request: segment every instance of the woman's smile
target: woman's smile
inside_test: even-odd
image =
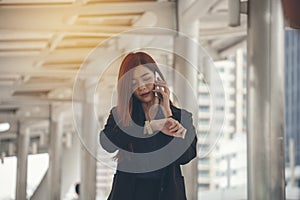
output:
[[[144,98],[149,96],[151,92],[145,92],[147,93],[143,93],[139,96],[145,97]]]

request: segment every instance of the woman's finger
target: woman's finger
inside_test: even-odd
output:
[[[181,137],[184,139],[187,131],[188,130],[184,128],[183,132],[181,133]]]
[[[177,125],[173,128],[169,130],[171,131],[169,132],[177,132],[182,126],[179,122],[175,124]]]
[[[176,134],[181,135],[182,131],[183,133],[184,127],[181,126],[176,132]]]
[[[170,127],[169,125],[169,129],[173,129],[174,127],[178,126],[179,123],[175,120],[174,119],[170,119],[171,123],[172,123]]]
[[[168,93],[169,92],[169,88],[166,82],[164,81],[156,81],[155,84],[156,86],[160,86],[159,87],[164,89],[164,91]]]
[[[162,95],[163,98],[165,98],[169,96],[166,92],[161,89],[153,89],[152,92],[156,92]]]
[[[157,81],[156,80],[154,84],[157,86],[163,87],[167,87],[167,86],[166,82]]]
[[[169,129],[171,133],[172,132],[177,132],[175,131],[179,130],[180,126],[179,125],[175,125],[173,128]]]
[[[174,136],[183,138],[184,140],[186,133],[186,129],[183,127],[182,126],[179,130],[174,133]]]
[[[179,130],[179,128],[181,127],[177,126],[172,129],[170,129],[170,132],[175,133]]]

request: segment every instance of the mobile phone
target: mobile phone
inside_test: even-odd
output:
[[[157,71],[155,71],[155,81],[161,81],[162,79]],[[156,91],[154,95],[160,98],[162,98],[162,96],[159,92],[158,94]],[[155,89],[159,89],[162,87],[155,85]]]

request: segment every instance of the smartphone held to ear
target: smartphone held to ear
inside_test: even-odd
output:
[[[162,79],[157,71],[155,71],[155,81],[161,81]],[[156,96],[160,98],[162,98],[162,95],[160,93],[156,92],[155,91],[155,96]],[[157,90],[161,89],[163,90],[165,89],[159,86],[155,85],[155,89]]]

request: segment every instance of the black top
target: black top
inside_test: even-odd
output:
[[[121,153],[121,157],[118,161],[117,173],[114,175],[112,189],[108,198],[108,200],[115,200],[134,199],[138,177],[155,178],[160,177],[159,186],[160,184],[159,200],[186,200],[184,181],[181,172],[180,165],[186,164],[196,157],[197,138],[195,128],[193,124],[192,115],[191,113],[183,109],[176,108],[175,106],[171,105],[172,117],[180,122],[187,130],[185,139],[169,136],[159,132],[155,133],[150,136],[145,136],[143,133],[143,127],[145,119],[145,116],[143,112],[137,112],[138,114],[133,116],[133,119],[137,126],[123,127],[118,122],[116,111],[116,107],[112,109],[105,126],[103,130],[100,134],[100,142],[103,148],[108,152],[112,153],[117,150]],[[140,168],[147,168],[147,165],[140,164],[140,160],[145,163],[151,165],[153,160],[157,163],[164,163],[166,167],[158,168],[160,170],[145,173],[142,169],[139,174],[134,171],[127,171],[123,169],[134,168],[139,170]],[[136,155],[127,155],[126,153],[160,152],[161,149],[167,149],[163,154],[156,154],[152,157],[149,157],[145,160],[134,157]],[[156,116],[156,118],[162,117],[161,116],[160,110]],[[142,108],[134,108],[138,109]]]

